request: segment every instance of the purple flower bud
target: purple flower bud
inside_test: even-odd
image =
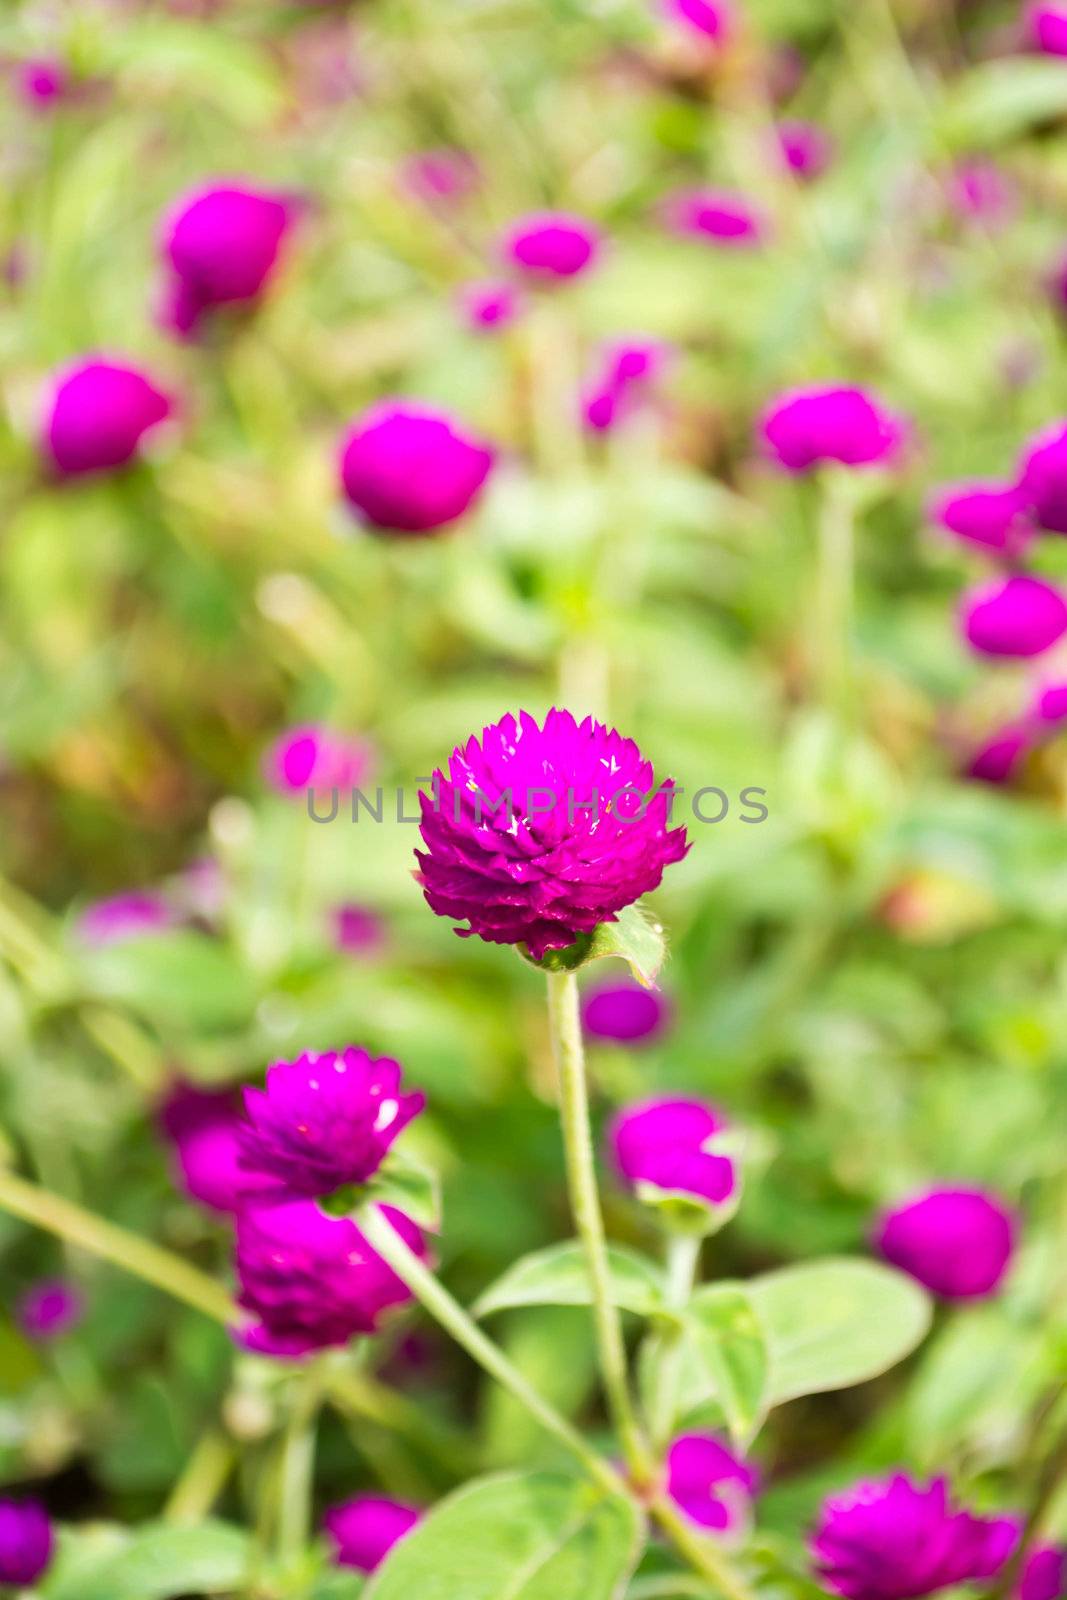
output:
[[[287,199],[239,185],[218,184],[182,197],[167,219],[162,247],[171,274],[165,318],[170,328],[184,336],[195,332],[206,314],[219,307],[253,303],[261,295],[275,269],[294,218],[294,205]]]
[[[305,725],[286,730],[272,746],[266,758],[265,769],[267,778],[280,793],[296,794],[311,789],[349,792],[365,781],[372,767],[373,755],[370,744],[356,737],[343,735],[319,726]]]
[[[809,182],[819,177],[829,165],[833,154],[833,146],[829,135],[814,123],[796,120],[779,123],[777,133],[780,156],[785,168],[802,181]]]
[[[343,440],[340,470],[344,493],[353,508],[374,528],[408,534],[430,534],[458,520],[478,498],[493,465],[493,450],[464,433],[447,415],[414,403],[397,400],[375,406],[353,425]]]
[[[413,197],[434,208],[454,204],[464,199],[478,188],[480,176],[476,161],[468,152],[455,149],[438,149],[421,152],[410,157],[402,164],[400,175],[403,186]]]
[[[948,487],[938,492],[930,507],[930,514],[939,525],[962,541],[1014,558],[1021,554],[1033,536],[1034,530],[1027,513],[1027,497],[1017,486],[992,481],[976,482]]]
[[[688,849],[684,827],[670,829],[671,783],[656,785],[653,770],[632,741],[588,717],[579,724],[570,712],[552,709],[540,727],[527,712],[505,717],[453,752],[446,775],[435,771],[432,797],[421,793],[423,852],[416,852],[424,894],[433,912],[470,925],[456,932],[495,943],[524,944],[537,961],[549,950],[566,948],[659,884],[666,866],[682,858]]]
[[[80,1291],[67,1279],[55,1278],[41,1280],[29,1288],[18,1303],[16,1314],[18,1323],[25,1335],[34,1342],[45,1342],[60,1337],[74,1328],[80,1321],[84,1312],[84,1303]]]
[[[952,1585],[991,1578],[1009,1557],[1018,1535],[1011,1518],[985,1519],[951,1508],[945,1480],[939,1477],[923,1488],[899,1473],[883,1481],[862,1481],[845,1493],[826,1500],[810,1548],[819,1578],[831,1591],[852,1600],[917,1600]]]
[[[660,1099],[632,1106],[621,1112],[612,1122],[609,1138],[618,1170],[630,1185],[650,1184],[660,1189],[688,1193],[713,1206],[732,1200],[737,1190],[737,1174],[733,1160],[714,1151],[714,1137],[724,1131],[726,1125],[720,1114],[704,1102],[678,1099]]]
[[[974,754],[967,765],[964,775],[971,779],[995,785],[1011,783],[1032,747],[1033,739],[1028,726],[1008,725],[997,730]]]
[[[241,1163],[241,1130],[243,1123],[235,1092],[228,1089],[220,1091],[203,1090],[189,1084],[177,1083],[160,1109],[159,1118],[164,1133],[173,1144],[183,1187],[192,1198],[220,1213],[234,1212],[239,1203],[247,1179]]]
[[[1039,689],[1034,701],[1033,714],[1039,723],[1045,725],[1046,729],[1055,727],[1067,719],[1067,682],[1049,682]]]
[[[1041,580],[1027,575],[1013,575],[970,590],[964,597],[961,609],[961,626],[964,636],[973,649],[983,654],[1008,657],[1031,657],[1050,649],[1067,631],[1067,598],[1058,590]]]
[[[1033,511],[1036,520],[1041,527],[1056,533],[1067,534],[1067,424],[1057,423],[1035,438],[1030,444],[1020,464],[1019,488],[1024,494]]]
[[[71,367],[56,380],[47,418],[43,447],[59,474],[70,477],[122,467],[134,459],[145,436],[173,413],[172,401],[142,373],[131,366],[93,358]]]
[[[1017,1590],[1018,1600],[1062,1600],[1067,1594],[1067,1548],[1046,1545],[1033,1549],[1027,1557]]]
[[[144,891],[130,890],[90,904],[80,916],[77,933],[87,942],[100,947],[164,931],[175,924],[177,914],[160,893],[149,890]]]
[[[935,1293],[947,1299],[973,1299],[986,1297],[996,1292],[1011,1262],[1015,1236],[1015,1218],[995,1196],[965,1188],[934,1189],[885,1214],[877,1226],[874,1242],[884,1257]]]
[[[333,909],[330,917],[333,941],[338,950],[351,955],[370,957],[380,953],[385,943],[385,930],[381,917],[373,909],[351,902],[347,902]]]
[[[240,1285],[239,1304],[258,1319],[238,1334],[246,1348],[281,1359],[299,1358],[310,1351],[348,1343],[355,1335],[375,1333],[385,1312],[410,1300],[408,1288],[376,1252],[349,1218],[329,1218],[310,1200],[251,1207],[238,1214],[236,1226],[236,1267]],[[406,1215],[388,1206],[381,1206],[381,1214],[413,1251],[424,1257],[427,1252],[420,1231]]]
[[[662,0],[664,10],[667,16],[705,39],[721,45],[727,41],[733,29],[734,19],[732,6],[725,0]]]
[[[1009,220],[1015,208],[1015,191],[1004,171],[989,159],[971,158],[957,162],[947,177],[946,196],[950,205],[957,215],[965,220],[978,220],[987,225],[1001,226]]]
[[[786,470],[800,474],[829,461],[856,467],[893,462],[899,453],[905,436],[902,421],[887,411],[875,397],[856,387],[814,386],[785,393],[772,402],[761,423],[762,436],[768,448]]]
[[[56,102],[66,97],[70,89],[70,75],[65,63],[55,58],[38,58],[21,63],[17,76],[18,91],[24,103],[36,110],[43,111],[53,108]]]
[[[583,999],[582,1010],[583,1024],[588,1033],[596,1037],[633,1044],[649,1040],[661,1034],[669,1019],[669,1010],[662,995],[635,982],[609,982],[590,987]]]
[[[720,1535],[736,1534],[744,1527],[758,1486],[757,1473],[720,1441],[711,1435],[695,1433],[678,1437],[670,1447],[667,1458],[667,1493],[691,1521]]]
[[[596,228],[582,217],[563,212],[544,212],[523,217],[512,228],[503,242],[504,257],[532,279],[544,282],[571,278],[582,273],[594,263],[600,249],[600,239]]]
[[[0,1585],[10,1585],[21,1588],[33,1584],[47,1568],[52,1558],[54,1539],[51,1523],[44,1506],[34,1500],[0,1499]]]
[[[761,242],[766,234],[766,223],[753,203],[741,194],[719,189],[701,188],[678,191],[665,201],[664,214],[667,225],[675,232],[704,240],[714,245],[729,248],[750,247]]]
[[[639,337],[613,341],[602,350],[597,368],[584,400],[584,414],[587,425],[595,431],[607,431],[641,398],[649,393],[655,381],[661,374],[670,354],[669,348],[660,341]]]
[[[478,332],[494,331],[507,326],[516,320],[522,308],[521,295],[514,285],[500,280],[488,280],[466,284],[460,289],[458,298],[461,314],[469,327]]]
[[[304,1053],[294,1063],[278,1062],[267,1069],[265,1090],[244,1089],[244,1102],[250,1125],[242,1130],[242,1147],[247,1193],[259,1196],[325,1196],[345,1184],[364,1184],[380,1167],[396,1137],[424,1108],[425,1098],[420,1092],[402,1095],[400,1064],[388,1058],[372,1059],[366,1051],[350,1046],[342,1052]]]
[[[1048,0],[1038,0],[1028,8],[1027,19],[1030,37],[1034,45],[1042,52],[1059,56],[1067,56],[1067,6]]]
[[[369,1574],[378,1567],[398,1541],[408,1534],[421,1518],[421,1512],[412,1506],[383,1497],[360,1495],[328,1510],[323,1519],[324,1528],[335,1544],[335,1560],[338,1565],[351,1567]]]

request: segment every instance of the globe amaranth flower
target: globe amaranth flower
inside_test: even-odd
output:
[[[363,957],[370,957],[380,953],[386,942],[386,930],[381,916],[371,908],[352,902],[346,902],[333,908],[330,914],[330,926],[332,941],[336,949],[346,954]]]
[[[1018,1600],[1062,1600],[1067,1594],[1067,1548],[1045,1545],[1032,1550],[1026,1559],[1017,1589]]]
[[[803,182],[812,182],[826,170],[833,156],[833,144],[828,134],[815,123],[788,119],[779,124],[776,130],[780,160],[787,171]]]
[[[342,442],[340,473],[344,495],[363,520],[377,529],[413,535],[430,534],[456,521],[473,505],[482,490],[494,461],[493,449],[468,434],[450,416],[426,406],[402,400],[388,400],[372,408],[352,426]]]
[[[104,946],[162,932],[174,926],[177,920],[176,912],[164,896],[155,890],[129,890],[92,903],[85,908],[78,921],[78,934],[86,943]]]
[[[1010,783],[1020,770],[1035,742],[1027,724],[1010,724],[999,728],[974,752],[964,767],[964,777],[998,786]]]
[[[78,1325],[84,1313],[84,1300],[76,1285],[64,1278],[50,1278],[38,1281],[23,1294],[16,1307],[16,1320],[23,1333],[34,1342],[47,1342],[62,1336]]]
[[[421,1512],[411,1505],[381,1496],[361,1495],[328,1509],[323,1519],[323,1525],[334,1546],[335,1563],[367,1573],[374,1571],[391,1551],[394,1545],[412,1530],[421,1518]]]
[[[138,453],[143,440],[172,413],[172,400],[141,371],[130,365],[92,357],[69,368],[56,379],[48,409],[42,446],[56,472],[68,478],[119,468],[129,463]]]
[[[705,40],[719,46],[727,42],[733,30],[735,21],[733,7],[727,0],[663,0],[663,9],[667,17]]]
[[[162,247],[168,272],[165,319],[169,327],[185,337],[196,332],[207,315],[219,308],[253,304],[262,294],[276,268],[296,214],[292,200],[241,184],[220,183],[195,191],[179,200],[165,223]]]
[[[1028,511],[1027,497],[1017,485],[987,481],[948,486],[939,491],[930,505],[931,516],[941,527],[960,541],[1011,559],[1021,555],[1034,536],[1034,527]]]
[[[729,190],[710,188],[697,188],[677,191],[665,201],[664,215],[667,225],[675,232],[726,248],[751,247],[761,242],[766,232],[766,223],[757,207],[744,195]]]
[[[904,435],[903,423],[869,393],[857,387],[819,385],[790,391],[773,401],[761,421],[761,435],[768,450],[786,470],[799,474],[830,462],[857,468],[889,462],[899,454]]]
[[[585,393],[583,407],[586,424],[595,431],[605,431],[634,409],[638,402],[649,395],[663,371],[670,354],[667,346],[660,341],[641,337],[612,341],[601,352],[597,367]]]
[[[851,1600],[917,1600],[952,1585],[991,1578],[1009,1556],[1018,1535],[1011,1518],[983,1518],[952,1508],[944,1478],[920,1487],[899,1473],[885,1480],[863,1482],[825,1502],[810,1547],[817,1573],[828,1589]]]
[[[15,1500],[4,1498],[0,1500],[0,1584],[22,1588],[33,1584],[49,1566],[54,1548],[54,1535],[50,1519],[44,1507],[35,1500]]]
[[[234,1212],[241,1201],[246,1180],[241,1161],[241,1130],[243,1122],[234,1090],[206,1090],[190,1084],[178,1083],[173,1086],[159,1111],[160,1126],[173,1148],[182,1187],[195,1200],[220,1213]]]
[[[689,1194],[713,1207],[724,1204],[737,1194],[737,1172],[733,1159],[714,1150],[714,1139],[725,1131],[726,1124],[718,1112],[702,1101],[678,1099],[655,1099],[624,1109],[613,1121],[608,1136],[616,1166],[624,1179],[633,1186],[651,1185],[658,1189]]]
[[[268,781],[281,793],[297,794],[309,789],[351,791],[367,779],[373,764],[373,751],[365,740],[316,725],[303,725],[286,730],[273,744],[266,757],[265,770]]]
[[[1060,56],[1067,56],[1067,5],[1050,0],[1037,0],[1027,10],[1027,21],[1031,42],[1043,53]]]
[[[25,104],[37,111],[50,110],[71,92],[71,75],[66,65],[60,59],[43,57],[22,62],[18,69],[16,79],[19,94]]]
[[[312,1200],[295,1200],[286,1203],[247,1207],[236,1214],[236,1266],[240,1287],[238,1303],[257,1319],[237,1335],[247,1349],[282,1359],[297,1358],[315,1350],[348,1343],[355,1335],[375,1333],[385,1312],[410,1300],[408,1288],[369,1244],[352,1219],[327,1217]],[[422,1257],[427,1253],[420,1231],[406,1214],[384,1205],[380,1212],[410,1249]]]
[[[421,794],[423,852],[416,852],[425,899],[437,914],[470,924],[457,932],[497,943],[525,945],[534,960],[571,945],[659,884],[666,866],[681,859],[688,849],[684,827],[670,828],[672,783],[656,784],[652,767],[634,742],[588,717],[578,723],[570,712],[552,709],[541,727],[527,712],[505,717],[453,752],[446,775],[435,771],[432,796]]]
[[[877,1225],[875,1241],[883,1256],[935,1293],[949,1299],[984,1298],[997,1290],[1011,1262],[1015,1239],[1015,1221],[1010,1211],[995,1196],[970,1188],[936,1188],[886,1213]]]
[[[669,1009],[662,995],[633,981],[613,982],[601,982],[587,990],[582,999],[582,1019],[585,1030],[594,1037],[630,1044],[641,1043],[660,1035],[669,1021]]]
[[[1030,441],[1020,462],[1018,487],[1024,495],[1038,525],[1049,531],[1062,534],[1067,533],[1067,424],[1057,423]]]
[[[1028,658],[1045,652],[1058,642],[1067,630],[1067,597],[1057,588],[1034,576],[1015,574],[968,591],[961,602],[960,623],[964,638],[978,653],[1001,657]]]
[[[946,196],[954,212],[965,221],[977,220],[986,225],[1002,225],[1009,220],[1015,208],[1015,191],[1004,170],[990,160],[972,157],[958,162],[949,172],[946,184]]]
[[[578,276],[594,264],[600,249],[600,236],[594,225],[582,217],[566,212],[543,212],[525,216],[513,225],[505,237],[502,248],[506,260],[530,279],[544,283]]]
[[[260,1196],[326,1196],[343,1185],[365,1183],[377,1172],[397,1136],[423,1108],[426,1098],[420,1093],[402,1094],[400,1064],[388,1058],[373,1058],[364,1050],[351,1046],[340,1052],[305,1053],[293,1062],[278,1062],[267,1069],[265,1090],[246,1088],[243,1096],[249,1124],[242,1130],[242,1158],[248,1193]]]
[[[1034,697],[1031,714],[1037,723],[1044,729],[1056,728],[1067,719],[1067,681],[1049,681],[1039,687]]]
[[[462,285],[458,293],[458,302],[461,314],[468,327],[477,332],[493,332],[508,326],[516,320],[521,312],[523,303],[521,294],[514,284],[498,280],[483,280]]]
[[[667,1493],[689,1520],[721,1536],[735,1534],[744,1527],[759,1482],[755,1471],[712,1434],[692,1433],[677,1438],[670,1447],[667,1457]]]

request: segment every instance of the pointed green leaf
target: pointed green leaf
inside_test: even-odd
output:
[[[652,987],[665,959],[666,947],[663,927],[644,912],[639,904],[635,903],[618,912],[615,922],[602,922],[591,935],[583,935],[566,949],[550,951],[540,960],[531,963],[544,970],[555,971],[576,970],[598,959],[617,957],[627,962],[635,979],[646,987]]]
[[[686,1312],[687,1379],[690,1387],[697,1378],[707,1390],[695,1404],[713,1396],[721,1407],[735,1444],[749,1443],[763,1414],[769,1374],[769,1356],[763,1331],[751,1299],[741,1286],[724,1284],[697,1289]]]
[[[549,1304],[578,1306],[591,1304],[591,1294],[583,1247],[575,1240],[523,1256],[481,1295],[473,1312],[480,1317],[511,1307]],[[662,1278],[658,1267],[651,1261],[634,1252],[610,1246],[607,1252],[613,1301],[619,1308],[648,1316],[662,1307]]]
[[[169,1600],[189,1594],[208,1595],[242,1589],[248,1580],[253,1552],[250,1537],[241,1529],[211,1520],[194,1527],[176,1527],[159,1524],[144,1525],[131,1537],[116,1544],[96,1541],[88,1545],[79,1536],[66,1541],[42,1591],[47,1600]]]

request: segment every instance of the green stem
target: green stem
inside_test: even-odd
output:
[[[204,1520],[214,1506],[234,1465],[234,1449],[229,1440],[215,1427],[211,1427],[202,1435],[171,1492],[162,1513],[162,1521],[175,1526],[193,1526]]]
[[[305,1372],[294,1397],[282,1445],[277,1533],[279,1557],[286,1562],[292,1562],[301,1554],[310,1538],[316,1442],[316,1424],[323,1396],[323,1377],[318,1365],[312,1365]]]
[[[388,1264],[425,1309],[459,1345],[581,1463],[598,1485],[613,1495],[627,1495],[627,1488],[616,1472],[538,1392],[478,1326],[373,1205],[360,1211],[359,1224],[371,1246]]]
[[[213,1279],[170,1252],[50,1192],[29,1183],[0,1166],[0,1208],[110,1262],[228,1326],[238,1318],[238,1313],[225,1289]]]
[[[752,1593],[735,1571],[732,1564],[710,1540],[696,1529],[664,1493],[652,1500],[650,1511],[677,1551],[700,1575],[708,1580],[726,1600],[754,1600]]]
[[[548,973],[548,1006],[551,1036],[559,1083],[560,1108],[571,1209],[577,1231],[583,1245],[592,1293],[593,1312],[600,1371],[608,1404],[630,1472],[638,1486],[646,1486],[655,1474],[650,1453],[638,1423],[631,1397],[620,1315],[613,1302],[604,1229],[597,1185],[580,1019],[577,983],[573,971]]]
[[[326,1390],[328,1401],[344,1416],[371,1422],[384,1431],[394,1433],[416,1445],[434,1458],[438,1465],[457,1475],[465,1463],[473,1472],[475,1457],[468,1437],[367,1373],[350,1368],[336,1368],[327,1375]]]
[[[669,1327],[659,1335],[658,1368],[651,1408],[650,1426],[654,1450],[660,1455],[669,1443],[676,1410],[684,1346],[680,1327]],[[668,1308],[676,1312],[684,1311],[690,1299],[702,1240],[698,1235],[673,1233],[668,1238],[665,1300]]]
[[[829,477],[820,485],[821,493],[817,531],[818,555],[815,652],[817,661],[820,696],[824,707],[844,712],[850,707],[852,696],[852,646],[854,567],[854,510],[847,483],[839,477]]]

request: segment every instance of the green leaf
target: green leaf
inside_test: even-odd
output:
[[[959,149],[988,148],[1016,137],[1028,129],[1067,114],[1067,71],[1062,60],[1030,56],[1018,56],[982,63],[963,74],[947,89],[937,124],[939,137]]]
[[[396,1545],[365,1591],[365,1600],[537,1600],[620,1600],[643,1543],[643,1529],[637,1509],[626,1500],[607,1498],[582,1481],[549,1474],[509,1474],[475,1481],[439,1503],[405,1539]]]
[[[529,1254],[514,1262],[501,1277],[482,1294],[474,1308],[474,1315],[481,1317],[507,1308],[548,1304],[582,1306],[592,1303],[583,1247],[576,1240]],[[662,1308],[662,1281],[660,1271],[654,1263],[634,1252],[612,1246],[607,1251],[613,1303],[618,1307],[647,1316]]]
[[[616,921],[600,923],[592,935],[584,935],[564,950],[550,951],[540,960],[531,963],[545,970],[556,971],[577,970],[595,960],[617,957],[627,962],[635,979],[646,987],[652,987],[665,959],[666,945],[662,925],[649,917],[636,902],[619,912]]]
[[[699,1382],[704,1392],[683,1406],[683,1411],[714,1396],[721,1407],[734,1442],[749,1443],[763,1415],[769,1374],[769,1355],[764,1333],[752,1300],[742,1287],[723,1283],[696,1290],[685,1313],[685,1385],[691,1396],[694,1382]]]
[[[242,1588],[248,1579],[252,1554],[251,1540],[244,1531],[220,1522],[208,1522],[189,1528],[152,1524],[142,1527],[131,1540],[104,1548],[96,1541],[87,1552],[80,1537],[66,1542],[42,1592],[47,1600],[168,1600],[189,1594],[210,1595]]]
[[[871,1379],[899,1362],[919,1344],[929,1328],[931,1317],[930,1299],[915,1282],[901,1273],[875,1262],[841,1257],[788,1267],[752,1279],[744,1286],[764,1329],[770,1360],[767,1403],[778,1404],[795,1397],[843,1388]]]
[[[257,996],[251,979],[230,947],[197,931],[181,928],[150,934],[79,952],[89,984],[95,995],[133,1007],[156,1022],[192,1030],[213,1030],[250,1022]]]

